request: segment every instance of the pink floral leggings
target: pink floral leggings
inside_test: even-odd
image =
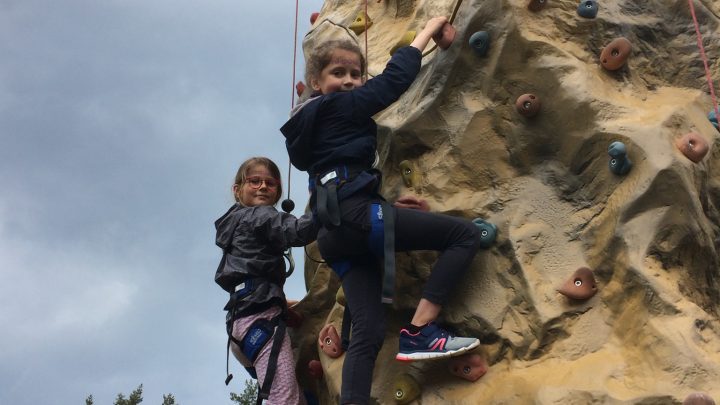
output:
[[[281,348],[278,355],[277,367],[270,391],[269,399],[263,404],[272,405],[288,405],[297,404],[304,405],[305,401],[298,384],[295,373],[295,367],[289,334],[286,330]],[[252,324],[259,319],[271,319],[280,313],[280,309],[276,307],[272,307],[262,312],[238,319],[233,323],[233,337],[239,340],[243,338]],[[264,381],[271,349],[272,345],[272,338],[263,348],[253,364],[256,370],[259,384],[262,387]]]

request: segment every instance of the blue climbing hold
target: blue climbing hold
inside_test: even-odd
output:
[[[616,141],[611,143],[608,149],[608,153],[611,158],[609,162],[609,167],[611,171],[615,174],[620,175],[624,175],[628,173],[632,167],[632,163],[627,156],[627,150],[625,145],[622,142]]]
[[[599,6],[596,0],[582,0],[578,6],[577,11],[578,15],[582,17],[591,19],[595,18],[598,12]]]
[[[716,129],[720,131],[720,126],[718,122],[718,118],[716,115],[715,110],[711,110],[708,114],[708,118],[709,120]]]
[[[489,34],[485,31],[478,31],[471,35],[469,42],[470,45],[477,54],[482,57],[486,55],[488,51],[490,44],[490,38]]]
[[[493,224],[486,221],[481,218],[477,218],[472,221],[480,230],[480,246],[484,248],[489,248],[494,242],[496,238],[497,234],[497,227]]]

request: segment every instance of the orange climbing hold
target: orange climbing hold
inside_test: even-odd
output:
[[[301,97],[306,88],[306,85],[301,81],[299,81],[295,86],[296,92],[298,97]]]
[[[592,271],[586,267],[582,267],[575,271],[574,273],[557,291],[569,298],[576,300],[585,300],[590,298],[596,294],[597,288],[595,280]]]
[[[444,50],[449,48],[451,46],[456,35],[456,31],[454,27],[449,23],[445,23],[442,28],[437,34],[433,36],[433,39],[438,46],[439,47]]]
[[[694,132],[690,132],[677,139],[675,142],[676,147],[690,160],[697,164],[702,160],[709,150],[708,142],[700,135]]]
[[[362,34],[366,29],[371,27],[373,23],[369,17],[365,12],[360,12],[356,18],[353,22],[348,28],[352,30],[357,35]]]
[[[448,367],[450,373],[456,376],[472,382],[476,381],[481,377],[486,374],[488,368],[486,360],[481,355],[474,353],[471,353],[451,358]]]
[[[332,324],[327,324],[320,332],[318,342],[322,351],[331,358],[335,358],[339,357],[343,354],[343,350],[341,345],[341,341],[336,329]]]
[[[600,57],[601,66],[607,70],[614,71],[619,69],[624,66],[632,51],[632,45],[625,37],[619,37],[610,42],[607,46],[602,49]]]

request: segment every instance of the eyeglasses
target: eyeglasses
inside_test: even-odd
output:
[[[258,177],[250,177],[245,180],[245,183],[250,185],[251,188],[255,189],[259,189],[262,185],[264,183],[266,187],[272,189],[276,189],[279,185],[278,179],[270,178],[265,178],[265,179]]]

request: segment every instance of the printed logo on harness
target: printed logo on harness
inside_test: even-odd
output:
[[[250,334],[248,337],[248,344],[252,345],[254,346],[258,344],[260,339],[264,337],[265,335],[264,331],[258,328],[255,328],[250,330]]]
[[[378,220],[383,220],[383,215],[382,206],[378,206],[377,216]]]

